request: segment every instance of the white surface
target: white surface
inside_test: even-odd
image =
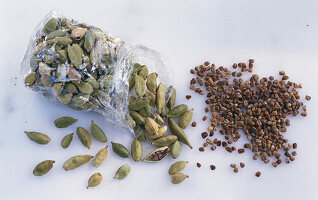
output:
[[[0,7],[1,30],[0,55],[0,126],[1,130],[0,145],[0,200],[75,199],[114,199],[118,200],[149,199],[262,199],[318,199],[317,132],[318,109],[315,103],[318,98],[317,86],[318,40],[318,1],[300,0],[278,0],[256,1],[252,0],[234,1],[221,0],[207,1],[190,0],[184,1],[125,1],[119,0],[107,1],[83,0],[71,1],[60,0],[48,1],[39,0],[35,1],[1,0]],[[79,124],[87,128],[92,118],[107,132],[109,141],[118,141],[129,147],[133,137],[104,123],[101,116],[94,113],[80,113],[49,102],[22,86],[19,71],[21,60],[33,29],[44,16],[53,8],[60,9],[63,13],[85,22],[93,24],[118,36],[130,43],[142,44],[159,51],[169,59],[176,78],[172,81],[178,92],[177,104],[186,102],[184,96],[189,93],[194,96],[187,103],[196,110],[194,118],[200,126],[194,128],[190,127],[186,131],[195,148],[191,151],[184,145],[182,155],[178,160],[190,160],[189,166],[183,171],[191,177],[180,185],[171,185],[167,171],[171,163],[176,161],[169,158],[158,164],[134,163],[129,159],[121,159],[111,151],[105,164],[97,169],[89,165],[85,165],[73,171],[65,172],[62,168],[63,161],[75,154],[95,153],[104,146],[94,140],[91,150],[87,151],[75,136],[69,149],[65,150],[59,147],[60,140],[66,134],[75,131],[75,126],[62,130],[55,129],[52,123],[57,117],[65,115],[75,116],[81,120]],[[302,82],[305,88],[301,90],[301,95],[310,94],[313,101],[306,102],[309,111],[307,118],[296,117],[291,119],[291,125],[286,134],[287,138],[299,144],[297,160],[289,165],[283,164],[276,169],[259,161],[253,161],[251,151],[241,155],[234,153],[230,155],[220,148],[215,151],[198,152],[198,148],[203,142],[200,133],[206,129],[208,123],[200,121],[204,113],[204,98],[195,95],[188,90],[188,83],[191,77],[189,69],[209,59],[218,65],[228,66],[234,62],[246,61],[255,57],[255,72],[262,76],[277,74],[280,69],[284,69],[294,82]],[[45,132],[52,138],[52,142],[46,146],[40,146],[29,141],[24,134],[23,130],[35,130]],[[35,164],[46,159],[56,159],[56,165],[45,177],[33,177],[32,171]],[[105,179],[99,187],[87,190],[85,188],[88,177],[95,172],[101,172]],[[117,168],[126,163],[130,164],[132,169],[129,176],[123,181],[111,180]],[[229,165],[232,162],[238,163],[243,160],[247,165],[235,175]],[[263,175],[258,179],[254,175],[259,169]],[[210,164],[216,164],[216,171],[209,170]],[[199,170],[195,165],[197,161],[203,165]]]

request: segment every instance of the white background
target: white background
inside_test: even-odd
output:
[[[221,0],[206,1],[196,0],[179,1],[121,0],[85,0],[68,1],[64,0],[45,1],[41,0],[36,1],[0,0],[0,76],[0,159],[0,200],[77,199],[114,199],[118,200],[149,199],[270,199],[318,199],[318,172],[317,151],[318,135],[317,131],[318,111],[316,102],[318,98],[317,86],[318,60],[318,2],[313,0],[268,0],[264,1],[246,0],[237,1]],[[19,73],[21,60],[34,28],[45,15],[54,8],[61,10],[66,15],[97,26],[122,38],[127,42],[133,44],[141,44],[159,51],[168,59],[171,73],[176,77],[171,81],[177,89],[177,103],[186,103],[185,94],[193,94],[192,100],[186,102],[195,109],[194,119],[200,124],[195,128],[189,127],[186,131],[195,148],[191,151],[185,145],[179,160],[189,160],[189,166],[183,171],[191,177],[179,185],[172,185],[167,172],[169,167],[175,160],[169,158],[157,164],[134,163],[129,159],[121,159],[111,151],[104,165],[97,169],[87,164],[73,171],[65,172],[62,168],[63,161],[76,154],[94,154],[104,146],[94,140],[91,150],[84,148],[75,136],[69,149],[65,150],[58,145],[65,134],[75,131],[76,125],[59,131],[53,125],[54,119],[66,115],[77,117],[80,121],[79,125],[88,128],[91,118],[107,132],[109,141],[120,142],[129,147],[132,138],[128,133],[114,128],[104,123],[102,116],[95,113],[80,113],[50,102],[22,86]],[[201,119],[204,114],[204,97],[195,95],[188,88],[191,77],[189,70],[193,67],[209,60],[218,66],[223,65],[228,67],[234,62],[246,62],[250,57],[255,59],[254,72],[262,76],[277,75],[279,70],[284,69],[293,81],[303,83],[302,96],[309,94],[313,97],[310,102],[306,102],[308,109],[308,118],[297,117],[291,119],[291,126],[285,134],[290,141],[298,143],[298,155],[295,162],[289,165],[283,164],[275,169],[270,164],[265,165],[260,161],[253,161],[251,151],[241,155],[235,153],[229,154],[220,148],[215,151],[198,152],[198,147],[203,143],[200,134],[208,125],[207,121],[203,123]],[[44,147],[31,142],[24,134],[23,130],[34,130],[44,132],[52,138],[52,142]],[[35,164],[47,159],[57,160],[55,166],[46,176],[35,177],[31,174]],[[124,180],[120,181],[111,179],[117,168],[127,162],[131,167],[131,174]],[[89,190],[85,188],[88,177],[96,172],[101,172],[105,178],[100,186]],[[244,161],[247,165],[235,175],[228,164]],[[263,175],[257,179],[254,174],[259,169]],[[209,170],[210,164],[216,164],[216,171]],[[201,162],[202,168],[196,168],[196,162]],[[243,137],[239,144],[243,144],[247,140]],[[145,145],[144,151],[150,151],[149,146]]]

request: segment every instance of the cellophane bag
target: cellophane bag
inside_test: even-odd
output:
[[[21,72],[24,78],[24,82],[25,86],[41,94],[45,97],[54,102],[62,104],[72,109],[83,111],[95,111],[102,114],[107,122],[121,128],[127,129],[134,134],[138,134],[131,122],[128,107],[129,102],[128,97],[133,94],[129,90],[129,79],[131,75],[134,63],[138,62],[157,72],[163,72],[160,76],[165,83],[169,84],[169,75],[165,74],[165,64],[158,53],[143,46],[128,46],[121,39],[103,31],[99,28],[64,17],[60,12],[54,10],[47,15],[40,23],[35,30],[30,41],[21,65]]]

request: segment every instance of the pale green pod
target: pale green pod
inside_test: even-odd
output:
[[[52,169],[53,165],[56,162],[53,160],[46,160],[44,161],[43,161],[36,165],[36,166],[33,171],[33,174],[36,176],[41,176],[47,173]]]
[[[177,136],[173,135],[165,135],[167,136],[163,136],[155,140],[151,143],[154,146],[159,147],[168,146],[175,142],[177,140]]]
[[[174,163],[170,166],[168,173],[171,175],[175,174],[181,171],[185,168],[188,163],[188,161],[178,161]]]
[[[24,132],[29,138],[31,140],[39,144],[47,144],[51,141],[50,137],[42,133],[36,132],[32,132],[24,131]]]
[[[184,104],[180,104],[182,105],[179,105],[175,107],[171,110],[169,112],[167,115],[167,117],[174,118],[178,117],[180,116],[188,110],[188,106]]]
[[[135,91],[138,97],[142,97],[145,93],[146,89],[146,85],[144,80],[141,76],[137,75],[135,75],[134,82]]]
[[[136,123],[134,119],[130,116],[130,121],[133,128],[137,127],[136,126]]]
[[[74,94],[78,93],[78,91],[75,84],[71,83],[66,83],[64,87],[64,90],[67,92]]]
[[[139,98],[131,102],[128,107],[129,109],[130,110],[137,111],[147,106],[148,104],[149,106],[149,98],[147,97],[143,97]]]
[[[47,21],[42,30],[43,32],[47,34],[53,31],[58,29],[58,22],[57,18],[51,18],[51,19]]]
[[[184,129],[187,128],[187,127],[191,121],[192,120],[193,112],[194,109],[191,109],[187,111],[180,116],[178,123],[179,126]]]
[[[145,80],[147,77],[149,72],[148,68],[144,65],[144,67],[143,65],[138,73],[139,77],[140,76]]]
[[[132,74],[137,73],[140,71],[142,66],[138,63],[135,63],[133,67],[133,69]]]
[[[166,106],[165,105],[160,114],[161,117],[166,117],[170,110],[168,110],[170,109]]]
[[[24,80],[25,85],[30,87],[35,83],[36,77],[36,72],[32,72],[26,76]]]
[[[158,129],[158,134],[156,135],[150,135],[149,133],[148,138],[148,139],[153,140],[157,139],[163,136],[166,132],[168,127],[166,126],[164,126]]]
[[[92,119],[90,129],[92,134],[95,139],[103,143],[107,142],[107,138],[103,130],[96,124],[95,124],[93,120]]]
[[[81,47],[77,44],[71,44],[73,45],[68,45],[67,50],[68,56],[72,64],[77,68],[79,68],[80,65],[82,65],[84,53]]]
[[[52,40],[57,44],[55,45],[60,45],[64,47],[68,46],[69,45],[73,42],[73,40],[67,37],[56,37]]]
[[[168,119],[168,125],[170,129],[171,133],[177,136],[179,141],[187,145],[192,149],[193,148],[191,144],[190,143],[188,138],[184,132],[173,119],[169,118]]]
[[[136,162],[141,161],[142,157],[142,145],[137,138],[135,138],[132,143],[131,146],[131,153],[132,159]]]
[[[157,78],[158,74],[154,72],[152,73],[150,73],[147,78],[146,85],[149,91],[154,94],[156,93],[157,85]]]
[[[155,114],[155,120],[159,125],[163,125],[164,124],[164,120],[162,118],[159,114],[155,113],[154,116]]]
[[[71,100],[73,95],[72,93],[67,93],[65,94],[60,94],[58,97],[58,99],[61,103],[65,105],[69,103],[70,103]]]
[[[171,182],[174,184],[178,184],[182,182],[187,178],[189,177],[188,175],[181,173],[175,173],[177,174],[173,174],[171,177]]]
[[[159,126],[152,118],[148,117],[145,120],[145,128],[147,132],[151,135],[158,135]]]
[[[77,120],[79,119],[76,119],[72,117],[64,116],[66,117],[61,117],[55,120],[54,123],[57,128],[65,128],[79,121]]]
[[[48,40],[52,39],[56,37],[62,37],[66,35],[68,30],[69,29],[65,29],[63,30],[55,30],[46,35],[46,40]]]
[[[128,175],[130,172],[130,166],[126,164],[122,166],[117,170],[117,171],[114,177],[114,179],[118,179],[121,180],[128,176]]]
[[[65,161],[63,165],[64,170],[67,171],[74,169],[86,163],[92,158],[94,157],[90,155],[76,155],[78,156],[74,156]]]
[[[135,83],[135,75],[131,75],[128,81],[129,85],[129,90],[130,90],[134,87]]]
[[[90,136],[88,131],[85,128],[81,127],[77,127],[76,132],[78,137],[83,145],[89,149],[90,149],[91,143],[92,143],[91,140],[91,136]]]
[[[172,86],[171,85],[168,89],[168,94],[170,94],[169,101],[168,99],[167,106],[170,110],[174,108],[176,100],[176,89]]]
[[[92,30],[88,30],[85,35],[84,48],[88,51],[86,52],[90,52],[93,47],[94,47],[94,42],[95,44],[96,37],[93,31]]]
[[[127,148],[124,146],[118,143],[111,142],[113,151],[118,155],[123,158],[127,158],[131,155],[130,154]]]
[[[103,178],[101,173],[97,173],[93,174],[89,179],[88,182],[87,189],[90,187],[95,187],[99,185],[102,181]]]
[[[144,97],[148,97],[149,99],[149,104],[151,107],[155,107],[156,105],[156,95],[153,93],[149,91],[145,93]]]
[[[97,153],[93,159],[92,164],[94,167],[98,167],[106,160],[108,153],[108,149],[107,151],[108,145],[106,145],[106,147],[102,149]]]
[[[145,132],[142,132],[142,134],[141,132],[137,138],[137,140],[139,140],[141,142],[146,142],[147,140]]]
[[[86,28],[78,27],[74,29],[73,29],[71,33],[72,38],[75,40],[80,40],[85,34],[87,30]]]
[[[144,125],[145,124],[145,120],[138,112],[134,111],[130,111],[130,116],[135,120],[136,124],[140,125]]]
[[[172,158],[177,159],[175,158],[179,157],[180,153],[181,153],[182,147],[181,143],[178,141],[176,141],[172,144],[171,149],[171,154]]]
[[[166,157],[167,157],[167,156],[169,152],[169,147],[167,146],[165,146],[154,150],[147,155],[143,160],[145,162],[154,163],[158,162],[162,160]]]
[[[62,149],[63,148],[65,149],[68,148],[73,139],[73,135],[75,134],[72,133],[70,134],[69,134],[63,137],[62,141],[61,142]]]
[[[99,81],[95,81],[97,80],[92,77],[90,77],[86,79],[87,83],[89,83],[93,88],[94,89],[96,90],[99,89],[100,85],[98,82]]]
[[[156,98],[156,104],[158,111],[158,113],[161,113],[162,110],[165,105],[165,88],[163,84],[161,83],[160,83],[157,89]]]

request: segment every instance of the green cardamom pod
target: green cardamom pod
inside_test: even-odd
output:
[[[78,91],[75,85],[76,84],[70,83],[66,83],[64,87],[64,90],[67,92],[75,94],[79,92]]]
[[[98,167],[106,160],[108,153],[108,149],[107,151],[108,145],[106,145],[106,147],[102,149],[97,153],[93,159],[92,164],[94,167]]]
[[[101,173],[96,173],[94,174],[89,178],[87,188],[86,186],[87,190],[89,187],[95,187],[99,185],[102,181],[103,177]]]
[[[79,89],[80,92],[87,94],[91,94],[94,90],[92,86],[90,86],[92,85],[86,82],[81,82],[77,84],[76,84],[78,89]]]
[[[127,158],[131,155],[130,154],[127,148],[124,146],[118,143],[111,142],[113,151],[119,156],[123,158]]]
[[[129,90],[130,90],[134,87],[135,83],[135,75],[133,75],[131,76],[130,77],[128,81],[129,85]]]
[[[78,156],[74,156],[65,161],[63,165],[64,170],[67,171],[74,169],[86,163],[92,158],[94,157],[90,155],[76,155]]]
[[[71,44],[73,45],[68,45],[67,50],[68,55],[71,62],[76,68],[79,68],[80,64],[81,66],[82,64],[84,53],[81,47],[77,44]]]
[[[154,72],[152,73],[150,73],[147,78],[146,85],[148,89],[148,90],[154,94],[156,93],[157,85],[157,80],[158,74]]]
[[[145,93],[144,97],[148,97],[150,101],[149,100],[149,104],[151,107],[155,107],[156,105],[156,95],[153,93],[149,91]]]
[[[67,37],[55,37],[53,40],[54,43],[55,41],[56,45],[60,45],[64,47],[68,46],[69,45],[73,42],[73,40]]]
[[[39,144],[47,144],[51,141],[50,137],[44,134],[37,132],[32,132],[24,131],[24,132],[29,138],[31,140]]]
[[[62,91],[63,87],[63,83],[54,83],[51,88],[52,89],[52,93],[54,96],[58,96]]]
[[[43,75],[41,76],[47,75],[51,76],[50,75],[52,69],[48,66],[50,65],[45,64],[47,63],[41,62],[40,61],[38,70],[39,74]]]
[[[75,68],[71,67],[69,67],[68,75],[71,80],[75,82],[79,82],[81,79],[81,73],[78,72]]]
[[[154,146],[159,147],[168,146],[175,142],[178,139],[177,136],[173,135],[165,135],[167,136],[163,136],[155,140],[151,143]]]
[[[138,97],[140,97],[144,95],[146,90],[146,85],[144,80],[143,77],[139,76],[140,75],[135,75],[134,81],[135,79],[134,88],[135,86],[135,91]]]
[[[78,137],[83,145],[89,149],[90,149],[91,143],[92,143],[91,140],[91,136],[90,136],[88,131],[85,128],[81,127],[77,127],[76,132]]]
[[[172,158],[177,159],[175,158],[179,157],[180,153],[181,153],[182,147],[181,143],[178,141],[176,141],[172,144],[171,149],[171,154]]]
[[[161,117],[166,117],[170,110],[169,109],[167,106],[163,106],[165,107],[163,108],[161,113],[160,114]]]
[[[121,180],[128,176],[128,175],[130,172],[130,166],[126,164],[122,166],[117,170],[117,171],[114,177],[114,179],[118,179]]]
[[[58,96],[58,100],[63,104],[66,105],[69,103],[70,103],[71,100],[73,95],[72,93],[67,93],[65,94],[61,94]]]
[[[67,29],[63,29],[65,30],[57,30],[53,31],[46,35],[46,40],[54,39],[56,37],[64,37],[67,33],[69,30]]]
[[[156,149],[148,154],[143,160],[145,162],[154,163],[158,162],[162,160],[166,157],[167,157],[167,156],[169,152],[169,147],[167,146],[166,146]]]
[[[138,112],[134,111],[130,111],[130,115],[135,121],[138,125],[144,125],[145,124],[145,120]]]
[[[192,119],[193,113],[193,109],[191,109],[187,111],[180,116],[178,123],[179,126],[184,129],[187,128],[187,127],[191,121]]]
[[[85,35],[84,48],[88,51],[86,52],[90,52],[93,47],[94,47],[94,42],[95,44],[96,37],[93,31],[92,30],[88,30]]]
[[[187,145],[192,149],[193,148],[191,144],[190,143],[188,138],[184,132],[173,119],[169,118],[168,119],[168,125],[170,129],[171,133],[177,136],[179,141]]]
[[[148,138],[148,139],[153,140],[157,139],[163,136],[166,132],[168,128],[167,126],[164,126],[158,129],[158,134],[156,135],[150,135],[149,133]]]
[[[170,95],[169,99],[167,103],[167,106],[170,110],[174,108],[176,100],[176,89],[172,86],[171,85],[168,89],[168,94]]]
[[[65,82],[67,77],[68,71],[68,66],[64,64],[61,64],[57,66],[57,70],[55,75],[56,79],[55,81],[58,81]]]
[[[149,72],[148,68],[144,65],[144,67],[143,65],[138,73],[139,77],[140,76],[145,80],[147,77]]]
[[[68,60],[67,51],[65,49],[60,49],[62,50],[57,51],[59,57],[57,58],[62,62],[60,63],[64,63]]]
[[[100,85],[98,81],[95,81],[97,80],[92,77],[90,77],[86,79],[87,83],[88,83],[94,88],[92,89],[98,90],[100,86]]]
[[[130,110],[137,111],[147,106],[148,104],[149,106],[149,98],[147,97],[143,97],[139,98],[131,102],[128,107],[129,109]]]
[[[137,138],[137,140],[139,140],[141,142],[146,142],[147,138],[146,140],[146,136],[145,132],[142,132],[142,134],[141,132]]]
[[[164,124],[164,120],[162,118],[159,114],[155,113],[154,116],[155,114],[155,120],[159,125],[163,125]]]
[[[75,123],[76,122],[78,122],[78,119],[74,119],[76,118],[65,116],[67,117],[61,117],[55,120],[54,123],[57,128],[65,128]]]
[[[148,117],[145,120],[145,128],[147,132],[151,135],[158,135],[158,129],[159,131],[158,125],[152,118]]]
[[[62,50],[63,46],[61,45],[57,45],[56,43],[55,48],[56,53],[57,52],[61,50]]]
[[[172,118],[174,118],[178,117],[184,113],[188,110],[188,106],[184,104],[180,104],[182,105],[179,105],[175,107],[171,110],[170,111],[167,115],[167,117]]]
[[[36,72],[32,72],[26,76],[24,80],[25,85],[31,87],[32,87],[35,82],[36,78]]]
[[[137,127],[136,126],[136,123],[134,119],[130,116],[130,121],[133,128]]]
[[[142,157],[142,144],[136,139],[138,138],[135,138],[132,143],[131,146],[131,153],[132,159],[136,162],[141,161]]]
[[[41,176],[47,173],[52,169],[53,165],[56,162],[53,160],[46,160],[44,161],[43,161],[36,165],[36,166],[33,171],[33,174],[36,176]]]
[[[78,27],[74,29],[73,28],[71,35],[74,40],[80,40],[85,34],[87,30],[86,28]]]
[[[159,113],[161,113],[162,110],[165,105],[165,86],[161,83],[160,83],[157,89],[156,98],[156,105]]]
[[[104,132],[99,126],[95,124],[93,120],[92,119],[90,129],[93,137],[97,140],[103,143],[107,142],[107,138]]]
[[[133,67],[133,69],[132,74],[137,73],[140,71],[142,66],[138,63],[135,63]]]
[[[58,22],[57,18],[51,18],[51,19],[47,21],[42,30],[43,32],[47,34],[53,31],[58,29]]]
[[[138,111],[139,114],[144,117],[150,117],[151,113],[151,109],[150,105],[146,105],[146,107]]]
[[[68,148],[73,139],[73,135],[75,134],[72,133],[70,134],[69,134],[63,137],[62,141],[61,142],[62,149],[63,148],[65,149]]]
[[[174,163],[170,166],[169,173],[171,175],[175,174],[181,171],[185,168],[188,163],[188,161],[179,161]]]
[[[173,174],[171,177],[171,182],[174,184],[178,184],[182,182],[187,178],[189,177],[188,175],[181,173],[175,173],[177,174]]]

